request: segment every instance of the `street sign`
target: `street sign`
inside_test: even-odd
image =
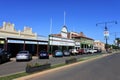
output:
[[[104,31],[104,36],[107,37],[109,36],[109,31]]]

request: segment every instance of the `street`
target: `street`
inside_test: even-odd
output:
[[[71,57],[62,57],[58,58],[50,57],[50,59],[38,59],[36,56],[34,59],[30,61],[26,61],[16,62],[15,59],[10,61],[11,62],[5,62],[7,63],[0,64],[0,76],[3,76],[12,74],[20,72],[25,71],[26,64],[30,62],[35,63],[37,62],[38,63],[42,64],[47,62],[52,64],[52,65],[61,63],[65,63],[65,60]],[[97,55],[95,54],[89,54],[87,55],[82,55],[74,56],[70,56],[73,57],[80,58],[93,55]]]
[[[94,60],[95,61],[84,62],[86,63],[79,64],[69,67],[67,67],[57,70],[44,74],[41,74],[32,78],[28,79],[31,80],[120,80],[120,61],[119,63],[120,59],[120,54],[118,53],[114,54],[109,56]]]

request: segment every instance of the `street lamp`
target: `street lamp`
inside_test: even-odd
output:
[[[97,23],[96,26],[98,26],[100,24],[104,24],[105,25],[104,32],[104,36],[106,41],[105,48],[107,53],[108,51],[108,44],[109,32],[107,26],[107,24],[113,23],[117,24],[117,21],[110,21],[112,22],[107,22]]]

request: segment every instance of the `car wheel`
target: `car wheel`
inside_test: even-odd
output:
[[[32,59],[30,58],[27,60],[30,61]]]
[[[31,59],[32,61],[32,56]]]
[[[16,62],[19,62],[19,60],[16,60]]]
[[[10,58],[7,60],[10,61]]]
[[[10,57],[8,57],[7,61],[10,61]]]

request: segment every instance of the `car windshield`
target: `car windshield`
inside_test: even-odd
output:
[[[68,53],[68,51],[64,51],[64,53]]]
[[[27,51],[20,51],[19,54],[27,54],[29,52]]]
[[[68,50],[64,50],[64,52],[70,52]]]
[[[62,52],[61,51],[57,51],[56,53],[61,54]]]
[[[41,51],[40,54],[47,54],[47,52],[45,51]]]

